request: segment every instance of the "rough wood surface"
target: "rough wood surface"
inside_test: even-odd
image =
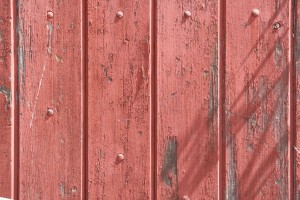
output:
[[[226,155],[226,199],[289,199],[288,180],[288,169],[289,165],[288,152],[288,146],[289,92],[289,32],[291,28],[289,22],[289,1],[266,0],[262,1],[227,1],[226,8],[226,73],[225,90],[226,94],[225,105],[225,117]],[[252,13],[252,9],[258,9],[260,14],[256,17]]]
[[[168,0],[157,1],[157,36],[157,105],[157,199],[199,199],[217,199],[218,187],[217,171],[218,167],[217,153],[218,147],[217,140],[218,128],[217,124],[218,104],[218,33],[218,1],[207,1],[197,0],[185,2],[175,2]]]
[[[11,185],[11,121],[11,20],[11,10],[9,1],[0,1],[0,65],[0,197],[4,197],[8,198],[11,197],[10,191]]]
[[[300,47],[300,0],[239,0],[194,0],[190,1],[152,0],[105,1],[87,0],[0,0],[0,197],[19,199],[142,199],[164,200],[221,199],[300,199],[300,172],[299,105],[300,83],[299,79]]]
[[[150,199],[151,195],[150,166],[151,157],[150,113],[151,109],[150,102],[150,77],[151,73],[150,62],[150,2],[145,0],[111,1],[100,1],[88,0],[88,104],[88,191],[90,199]],[[116,16],[118,11],[120,17]]]
[[[80,199],[81,195],[81,134],[82,130],[81,123],[81,51],[81,6],[80,1],[65,0],[59,1],[30,0],[30,1],[18,0],[17,5],[17,16],[18,58],[18,72],[20,120],[20,166],[19,199]]]
[[[295,175],[295,198],[296,200],[300,199],[300,1],[296,0],[295,3],[294,15],[295,19],[295,25],[294,34],[295,38],[294,43],[294,61],[296,73],[295,72],[296,90],[296,122],[296,126],[295,149],[295,166],[296,170]]]

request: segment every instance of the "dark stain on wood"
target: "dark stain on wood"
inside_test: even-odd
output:
[[[227,176],[228,176],[227,180],[226,199],[229,200],[237,200],[238,198],[238,187],[237,170],[236,151],[235,144],[235,140],[233,134],[232,136],[230,121],[231,113],[229,112],[227,112],[226,117],[226,140],[228,151],[228,167]]]
[[[284,50],[280,40],[277,40],[275,44],[274,59],[275,64],[276,68],[281,68],[279,67],[283,66],[283,62],[284,56],[283,58],[284,53],[283,50]]]
[[[275,133],[276,147],[278,155],[276,163],[277,168],[280,173],[279,177],[276,180],[277,186],[278,184],[280,190],[279,199],[288,199],[288,162],[287,158],[288,152],[288,129],[286,121],[288,117],[287,114],[287,104],[288,92],[287,83],[281,80],[276,84],[276,91],[277,101],[275,105],[275,115],[273,121],[274,131]]]
[[[11,91],[7,88],[3,86],[0,86],[0,94],[3,94],[6,98],[6,109],[7,111],[10,106],[11,104]]]
[[[107,67],[104,65],[102,65],[103,72],[105,77],[110,84],[113,80],[109,74],[109,69],[111,69],[111,66]]]
[[[178,172],[177,165],[177,142],[176,137],[170,137],[167,142],[165,149],[165,151],[163,160],[162,164],[163,163],[161,174],[162,180],[166,185],[170,187],[174,190],[173,197],[175,197],[171,199],[176,199],[178,188],[178,181],[177,170]]]
[[[217,121],[218,101],[218,44],[216,44],[213,52],[213,56],[212,63],[210,67],[209,89],[209,105],[208,110],[209,130],[209,134],[212,138],[215,134],[216,136],[216,129],[213,127],[217,127]],[[211,142],[213,142],[212,139]]]
[[[18,59],[18,75],[19,83],[21,84],[25,84],[26,67],[26,63],[25,58],[26,57],[25,44],[24,26],[24,18],[23,20],[22,18],[17,20],[17,34],[19,43],[18,46],[18,55],[17,53]]]

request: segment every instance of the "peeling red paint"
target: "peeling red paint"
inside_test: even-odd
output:
[[[300,46],[299,0],[293,1],[282,0],[234,1],[210,0],[176,1],[164,0],[157,1],[135,0],[122,1],[21,0],[0,1],[0,186],[0,197],[19,199],[170,199],[300,199],[300,141],[298,135],[300,84],[299,78]]]

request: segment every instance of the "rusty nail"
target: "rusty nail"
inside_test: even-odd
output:
[[[253,9],[252,11],[252,15],[256,17],[259,16],[260,12],[258,9]]]
[[[273,24],[273,29],[278,30],[281,26],[280,22],[277,22]]]
[[[53,116],[54,112],[54,110],[50,108],[48,108],[47,113],[48,116]]]
[[[117,156],[117,160],[120,162],[124,160],[124,155],[121,153],[120,152]]]
[[[49,19],[53,19],[54,15],[52,11],[50,10],[48,11],[47,12],[47,18]]]
[[[118,18],[122,18],[124,15],[125,14],[121,11],[117,11],[116,15]]]
[[[188,18],[191,17],[191,12],[189,11],[185,11],[184,14],[184,16]]]
[[[189,200],[189,197],[187,196],[183,196],[183,198],[181,199],[185,200]]]

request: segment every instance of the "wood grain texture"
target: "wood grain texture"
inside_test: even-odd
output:
[[[150,70],[150,1],[143,0],[113,1],[98,1],[88,0],[88,7],[88,129],[88,191],[90,199],[150,199],[151,195],[151,167],[150,163],[151,159],[150,110]],[[123,11],[123,17],[119,18],[115,15],[119,11]],[[124,160],[118,159],[117,154],[123,154]]]
[[[289,93],[289,31],[290,27],[289,14],[289,0],[239,1],[227,0],[226,5],[226,79],[225,84],[226,100],[225,117],[226,153],[226,199],[289,199],[288,178],[289,161],[288,156],[288,145]],[[251,13],[256,7],[261,13],[256,17]]]
[[[10,198],[11,196],[10,190],[11,186],[11,122],[11,59],[11,10],[9,1],[0,1],[0,65],[0,164],[1,162],[0,171],[0,197]]]
[[[217,141],[218,127],[218,36],[218,1],[204,1],[200,0],[186,1],[177,1],[163,0],[157,2],[157,48],[157,146],[157,199],[217,199],[218,189],[218,179],[217,175],[218,163],[218,145]],[[190,18],[184,16],[184,11],[190,11]]]
[[[299,126],[300,120],[300,1],[296,0],[295,3],[294,15],[295,19],[295,23],[294,36],[295,36],[294,43],[294,64],[296,72],[295,74],[296,88],[295,86],[296,92],[296,128],[295,149],[295,167],[296,171],[295,176],[295,199],[298,200],[300,199],[300,124]]]
[[[239,0],[191,0],[187,1],[155,0],[100,1],[92,0],[0,0],[0,197],[19,199],[116,199],[159,200],[226,199],[230,200],[241,199],[300,199],[300,141],[299,137],[300,95],[299,67],[300,59],[300,0]]]
[[[82,130],[81,123],[81,12],[80,1],[64,0],[51,1],[35,0],[26,1],[21,0],[17,1],[17,15],[18,59],[18,71],[20,122],[20,166],[19,199],[80,199],[81,195],[81,134]],[[53,110],[53,116],[47,115],[48,108]],[[52,11],[53,17],[47,11]]]

